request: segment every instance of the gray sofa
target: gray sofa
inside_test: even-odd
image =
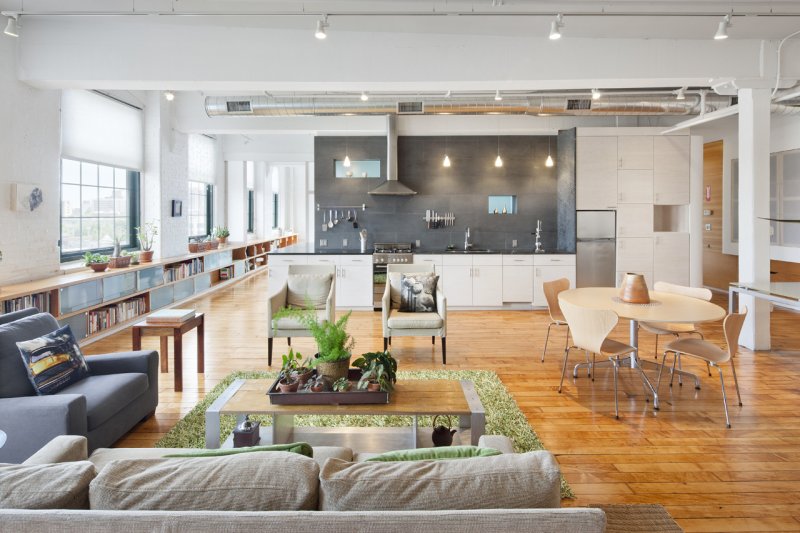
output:
[[[90,376],[52,395],[38,396],[29,379],[15,342],[33,339],[56,330],[60,326],[52,315],[32,308],[0,316],[0,429],[7,434],[7,441],[0,449],[0,462],[18,463],[23,461],[57,435],[79,435],[87,437],[89,450],[110,446],[142,420],[154,412],[158,403],[158,353],[154,351],[142,351],[100,355],[87,357]]]
[[[0,523],[10,531],[21,533],[50,531],[84,533],[119,531],[130,533],[157,531],[184,531],[218,533],[241,531],[320,531],[342,533],[356,531],[385,532],[419,530],[440,533],[502,531],[529,532],[602,533],[606,526],[605,512],[592,508],[559,508],[559,472],[556,461],[548,451],[513,454],[512,442],[505,437],[483,436],[479,444],[499,449],[504,455],[484,458],[437,462],[449,469],[447,477],[428,485],[415,485],[415,474],[424,477],[436,466],[427,461],[407,463],[362,463],[371,454],[354,454],[351,449],[342,447],[314,447],[314,460],[283,452],[274,452],[210,458],[166,459],[174,467],[176,461],[195,461],[171,476],[151,476],[148,486],[146,469],[164,467],[163,455],[187,450],[163,449],[99,449],[87,457],[86,441],[78,437],[63,436],[55,439],[27,461],[25,465],[86,465],[97,470],[96,477],[83,490],[88,492],[87,509],[0,509]],[[290,501],[303,497],[303,491],[314,493],[312,502],[319,505],[305,510],[234,511],[197,509],[197,501],[208,496],[199,494],[205,490],[218,491],[211,498],[225,499],[231,491],[240,491],[239,505],[248,504],[241,499],[255,499],[271,491]],[[158,497],[196,510],[136,510],[125,507],[109,511],[103,494],[113,483],[114,475],[106,472],[128,468],[129,475],[117,477],[121,497],[141,505],[154,491],[164,491]],[[375,491],[376,478],[361,477],[357,483],[350,485],[353,479],[327,475],[332,469],[372,467],[400,473],[390,479],[383,478]],[[453,472],[459,470],[464,490],[474,491],[472,495],[456,494],[456,498],[481,502],[473,507],[450,509],[447,505],[449,494],[439,491],[440,487],[452,487]],[[426,510],[381,510],[380,505],[397,506],[394,497],[411,498],[426,490],[434,492],[423,496]],[[524,492],[532,508],[496,508],[515,500],[515,492]],[[204,467],[197,461],[215,461],[212,479],[202,483]],[[244,478],[230,472],[238,467],[227,461],[248,461]],[[330,487],[331,481],[345,489],[344,499],[350,498],[349,503],[335,502],[337,489]],[[179,476],[184,476],[185,490],[158,486],[163,483],[174,483]],[[35,490],[27,473],[12,494],[19,490]],[[233,478],[227,490],[209,486],[226,476]],[[306,476],[297,484],[302,468],[311,472],[311,480]],[[369,499],[369,509],[350,510],[364,503],[362,499]],[[266,470],[258,463],[271,462]],[[138,461],[133,467],[124,463]],[[0,508],[3,495],[0,487]]]

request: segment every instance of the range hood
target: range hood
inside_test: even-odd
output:
[[[396,120],[396,116],[391,114],[386,116],[387,124],[387,154],[386,161],[387,181],[375,189],[369,192],[370,195],[397,196],[407,196],[416,195],[417,192],[398,182],[397,155],[397,143]]]

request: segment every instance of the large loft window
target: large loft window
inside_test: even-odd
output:
[[[61,162],[61,261],[68,261],[76,259],[86,252],[111,252],[116,238],[124,249],[137,247],[134,228],[139,224],[139,172],[127,169],[85,161],[64,158]]]
[[[202,238],[211,234],[213,226],[213,186],[202,182],[189,181],[189,209],[188,213],[189,229],[190,238]]]
[[[255,201],[254,190],[250,189],[248,191],[248,227],[247,229],[248,233],[255,233]]]

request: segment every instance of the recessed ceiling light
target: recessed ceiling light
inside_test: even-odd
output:
[[[500,89],[497,89],[494,98],[495,101],[502,101],[503,98],[499,90]]]
[[[591,89],[592,99],[594,100],[598,100],[602,95],[602,94],[598,89],[594,88],[595,89]]]
[[[555,40],[560,39],[562,35],[561,30],[564,26],[563,18],[562,14],[558,14],[555,20],[551,22],[549,37],[550,40]]]
[[[369,99],[369,97],[366,92],[362,91],[361,95],[360,96],[361,101],[368,101]]]
[[[327,35],[326,30],[329,26],[327,19],[329,18],[326,14],[322,19],[318,20],[316,26],[315,37],[320,40],[326,39]]]
[[[175,94],[171,91],[165,91],[164,94],[164,96],[166,100],[171,102],[172,101],[175,99]]]
[[[16,16],[9,16],[7,24],[3,34],[13,37],[18,37],[19,33],[19,28]]]
[[[727,32],[728,28],[732,27],[731,19],[731,15],[728,14],[719,22],[717,31],[714,36],[714,40],[723,40],[728,38],[728,34]]]

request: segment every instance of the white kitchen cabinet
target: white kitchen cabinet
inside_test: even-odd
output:
[[[640,204],[651,203],[653,199],[653,170],[618,170],[618,185],[617,200],[618,204]]]
[[[653,241],[653,275],[654,281],[662,281],[682,285],[689,285],[689,249],[690,234],[681,232],[655,233]]]
[[[338,265],[339,261],[339,255],[319,255],[315,254],[306,256],[308,265]]]
[[[654,145],[652,136],[638,135],[627,135],[618,137],[618,169],[627,170],[625,169],[653,170],[653,165]]]
[[[576,155],[576,209],[581,210],[597,210],[614,209],[617,204],[617,172],[618,168],[617,153],[617,137],[602,137],[580,136],[577,138]]]
[[[617,238],[617,261],[616,270],[619,272],[653,272],[653,237],[645,238]]]
[[[373,272],[372,259],[370,255],[349,256],[345,255],[338,258],[338,263],[336,285],[336,308],[359,308],[364,307],[373,308]]]
[[[496,255],[477,255],[473,256],[472,278],[473,300],[473,306],[502,306],[503,300],[503,278],[502,255]]]
[[[435,273],[439,275],[438,285],[444,289],[444,279],[442,275],[442,255],[436,254],[414,254],[413,259],[413,264],[424,264],[433,267]]]
[[[472,266],[456,265],[449,265],[445,264],[442,268],[442,275],[440,279],[444,279],[443,291],[447,299],[447,303],[448,307],[467,307],[472,305],[473,298],[472,289]]]
[[[618,206],[616,219],[617,223],[617,238],[634,237],[647,237],[652,236],[653,230],[653,206],[650,202],[646,204],[622,204]]]
[[[288,278],[288,270],[290,265],[303,265],[308,264],[308,255],[288,255],[270,254],[268,257],[268,275],[269,277],[268,290],[270,294],[277,292]]]
[[[690,201],[690,165],[691,153],[689,136],[671,136],[667,135],[654,138],[653,196],[653,203],[663,205],[688,205]]]
[[[534,255],[533,302],[534,307],[547,307],[547,302],[543,290],[543,283],[549,281],[565,278],[569,280],[571,289],[576,287],[576,256],[569,254],[559,255]]]
[[[503,289],[503,302],[512,303],[529,303],[533,301],[533,255],[503,255],[502,283]]]

